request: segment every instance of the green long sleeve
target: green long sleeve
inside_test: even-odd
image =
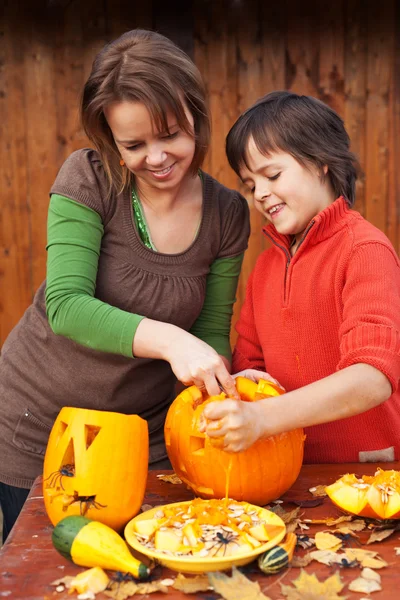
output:
[[[99,256],[103,231],[102,221],[97,212],[71,199],[53,193],[50,202],[48,220],[46,307],[50,326],[56,334],[63,335],[83,345],[102,351],[120,354],[132,358],[132,345],[137,326],[144,317],[118,309],[94,297]],[[219,353],[230,359],[231,355],[229,340],[231,319],[236,290],[243,254],[235,257],[219,259],[212,264],[207,278],[205,302],[201,313],[191,329],[191,333],[208,343]]]
[[[233,308],[236,298],[236,293],[238,281],[244,256],[244,252],[239,255],[234,257],[218,259],[211,265],[210,272],[207,277],[206,296],[201,313],[192,327],[190,332],[207,343],[212,347],[221,355],[231,360],[230,334],[231,322]]]
[[[132,357],[132,342],[138,325],[144,317],[127,312],[112,306],[94,297],[103,228],[100,216],[94,211],[84,205],[64,197],[55,194],[51,197],[48,216],[48,225],[46,301],[47,316],[52,329],[56,334],[63,335],[85,346],[102,351]]]

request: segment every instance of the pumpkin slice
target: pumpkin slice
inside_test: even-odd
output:
[[[385,519],[395,519],[400,518],[400,472],[396,471],[384,471],[379,469],[373,477],[369,476],[363,476],[359,479],[353,474],[347,474],[342,477],[331,485],[326,487],[326,492],[333,503],[343,510],[349,513],[370,518]]]

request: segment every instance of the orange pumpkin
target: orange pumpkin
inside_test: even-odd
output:
[[[378,469],[374,476],[363,475],[360,479],[353,474],[346,474],[335,482],[325,488],[327,494],[334,504],[343,510],[355,515],[378,519],[400,519],[400,472],[393,470],[386,470]]]
[[[138,416],[70,407],[64,407],[60,412],[51,431],[45,455],[43,477],[43,492],[46,511],[54,526],[62,519],[71,515],[83,515],[88,518],[101,522],[119,531],[125,524],[139,512],[143,500],[147,478],[149,445],[147,422]]]
[[[225,395],[210,397],[203,394],[195,385],[184,390],[172,403],[168,412],[165,425],[165,438],[168,455],[175,472],[197,495],[203,498],[224,498],[226,491],[226,481],[229,471],[229,497],[236,500],[263,505],[279,497],[290,488],[298,476],[303,460],[304,435],[303,430],[299,429],[258,441],[245,451],[237,454],[228,453],[221,449],[221,444],[219,438],[211,438],[200,430],[203,418],[202,414],[206,402],[223,400]],[[251,401],[281,394],[283,390],[270,382],[262,381],[258,384],[239,376],[236,380],[236,386],[242,401]]]

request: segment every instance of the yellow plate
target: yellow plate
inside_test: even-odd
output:
[[[257,506],[246,503],[250,510],[257,510],[261,519],[265,520],[270,525],[274,525],[278,527],[282,527],[282,531],[268,541],[251,551],[227,557],[220,556],[212,557],[201,557],[172,556],[156,550],[150,549],[140,543],[137,538],[134,532],[134,524],[138,521],[145,520],[153,518],[156,512],[167,507],[175,507],[189,505],[192,501],[187,501],[161,506],[157,506],[145,512],[140,514],[127,523],[124,532],[126,541],[134,550],[155,560],[159,563],[173,570],[183,573],[195,574],[210,571],[217,571],[231,568],[233,565],[238,566],[245,565],[267,550],[277,545],[284,537],[286,533],[286,528],[283,520],[271,511]]]

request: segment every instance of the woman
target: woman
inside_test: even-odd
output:
[[[151,31],[133,30],[105,47],[96,57],[82,96],[81,116],[84,129],[96,150],[86,149],[75,152],[64,163],[51,190],[48,223],[47,283],[43,283],[30,307],[4,344],[0,364],[0,430],[2,465],[0,469],[0,499],[5,519],[5,537],[15,519],[36,476],[40,474],[48,436],[59,410],[66,405],[139,415],[148,421],[150,436],[150,467],[163,469],[167,463],[163,435],[164,417],[173,398],[176,378],[184,384],[195,384],[216,395],[222,386],[231,397],[236,391],[230,373],[229,329],[238,276],[249,233],[248,205],[244,199],[199,170],[209,142],[209,122],[204,89],[198,70],[186,55],[169,40]]]

